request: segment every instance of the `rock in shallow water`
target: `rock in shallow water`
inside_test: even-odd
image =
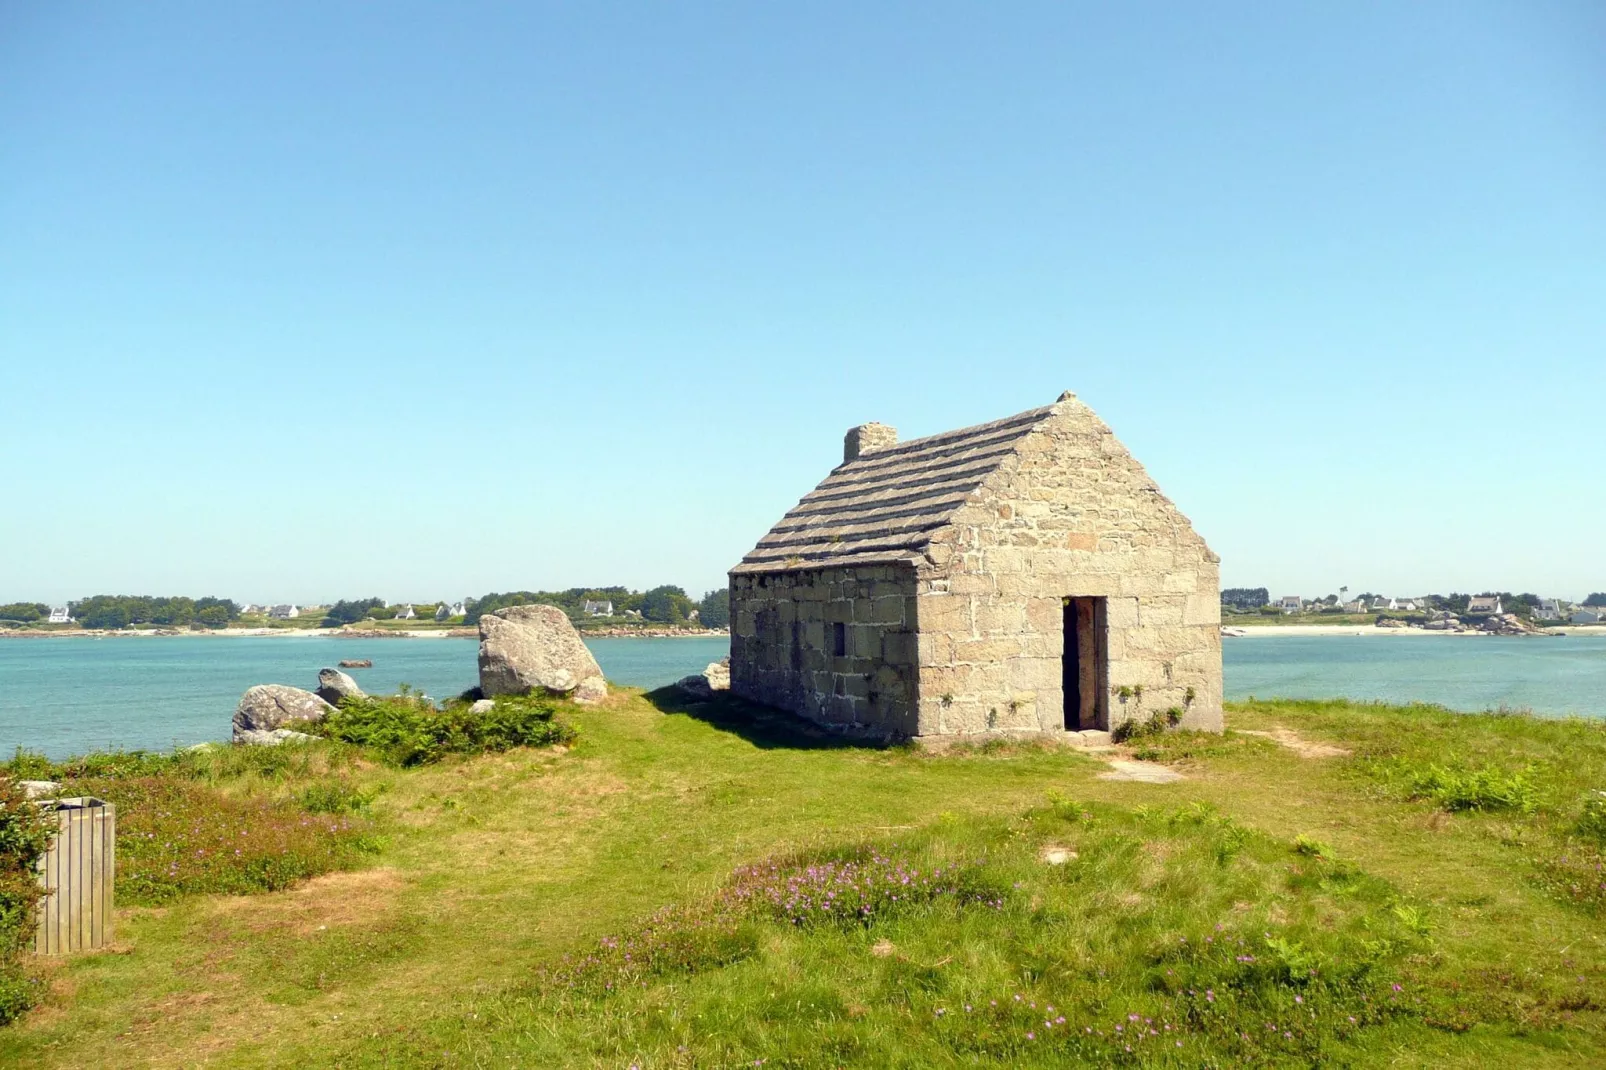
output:
[[[687,693],[699,698],[710,698],[715,691],[728,691],[730,687],[730,678],[729,657],[710,663],[702,673],[690,675],[678,681],[676,686]]]
[[[236,742],[267,743],[256,735],[244,740],[246,734],[270,734],[290,724],[320,720],[333,710],[332,706],[316,694],[289,686],[269,684],[252,687],[244,693],[233,718],[233,737]],[[283,742],[282,737],[273,742]]]
[[[315,694],[331,705],[337,705],[342,698],[365,698],[366,694],[349,675],[336,669],[324,668],[318,674],[319,685]]]

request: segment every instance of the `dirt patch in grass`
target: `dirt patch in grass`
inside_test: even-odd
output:
[[[1110,760],[1111,771],[1099,774],[1097,779],[1106,780],[1119,780],[1155,784],[1170,783],[1185,779],[1183,775],[1163,765],[1152,762],[1118,759]]]
[[[389,866],[374,869],[330,873],[309,879],[289,890],[276,894],[245,897],[230,897],[218,900],[215,918],[238,919],[244,928],[253,933],[283,930],[302,936],[324,929],[364,923],[389,912],[406,884],[399,872]]]
[[[1276,726],[1266,731],[1239,729],[1240,734],[1271,739],[1283,747],[1292,751],[1302,758],[1309,759],[1319,759],[1350,756],[1351,751],[1332,744],[1306,740],[1292,730],[1282,726]]]

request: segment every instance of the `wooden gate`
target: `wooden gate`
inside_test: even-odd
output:
[[[53,800],[41,803],[46,821],[55,823],[55,839],[40,863],[40,881],[47,893],[41,904],[35,951],[46,956],[101,947],[112,941],[115,862],[115,806],[93,797]]]

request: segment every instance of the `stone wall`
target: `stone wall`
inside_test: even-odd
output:
[[[889,565],[809,569],[787,572],[732,574],[731,579],[731,692],[833,726],[900,736],[917,734],[916,576],[912,567]]]
[[[1069,595],[1106,598],[1109,689],[1143,687],[1141,698],[1108,698],[1109,726],[1175,707],[1185,709],[1184,727],[1222,729],[1222,682],[1219,625],[1219,560],[1093,412],[1072,399],[1027,438],[934,539],[917,579],[919,634],[918,735],[1058,732],[1063,730],[1062,657],[1064,652],[1063,599]]]

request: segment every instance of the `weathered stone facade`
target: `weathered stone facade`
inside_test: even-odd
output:
[[[833,726],[871,728],[898,735],[919,735],[917,692],[919,670],[915,573],[904,565],[873,565],[732,575],[731,689],[741,695]]]
[[[1067,393],[1054,405],[996,422],[898,445],[892,429],[871,424],[848,433],[844,462],[731,572],[733,692],[832,725],[905,736],[1043,733],[1110,726],[1175,710],[1186,727],[1222,728],[1218,559],[1092,410]]]

